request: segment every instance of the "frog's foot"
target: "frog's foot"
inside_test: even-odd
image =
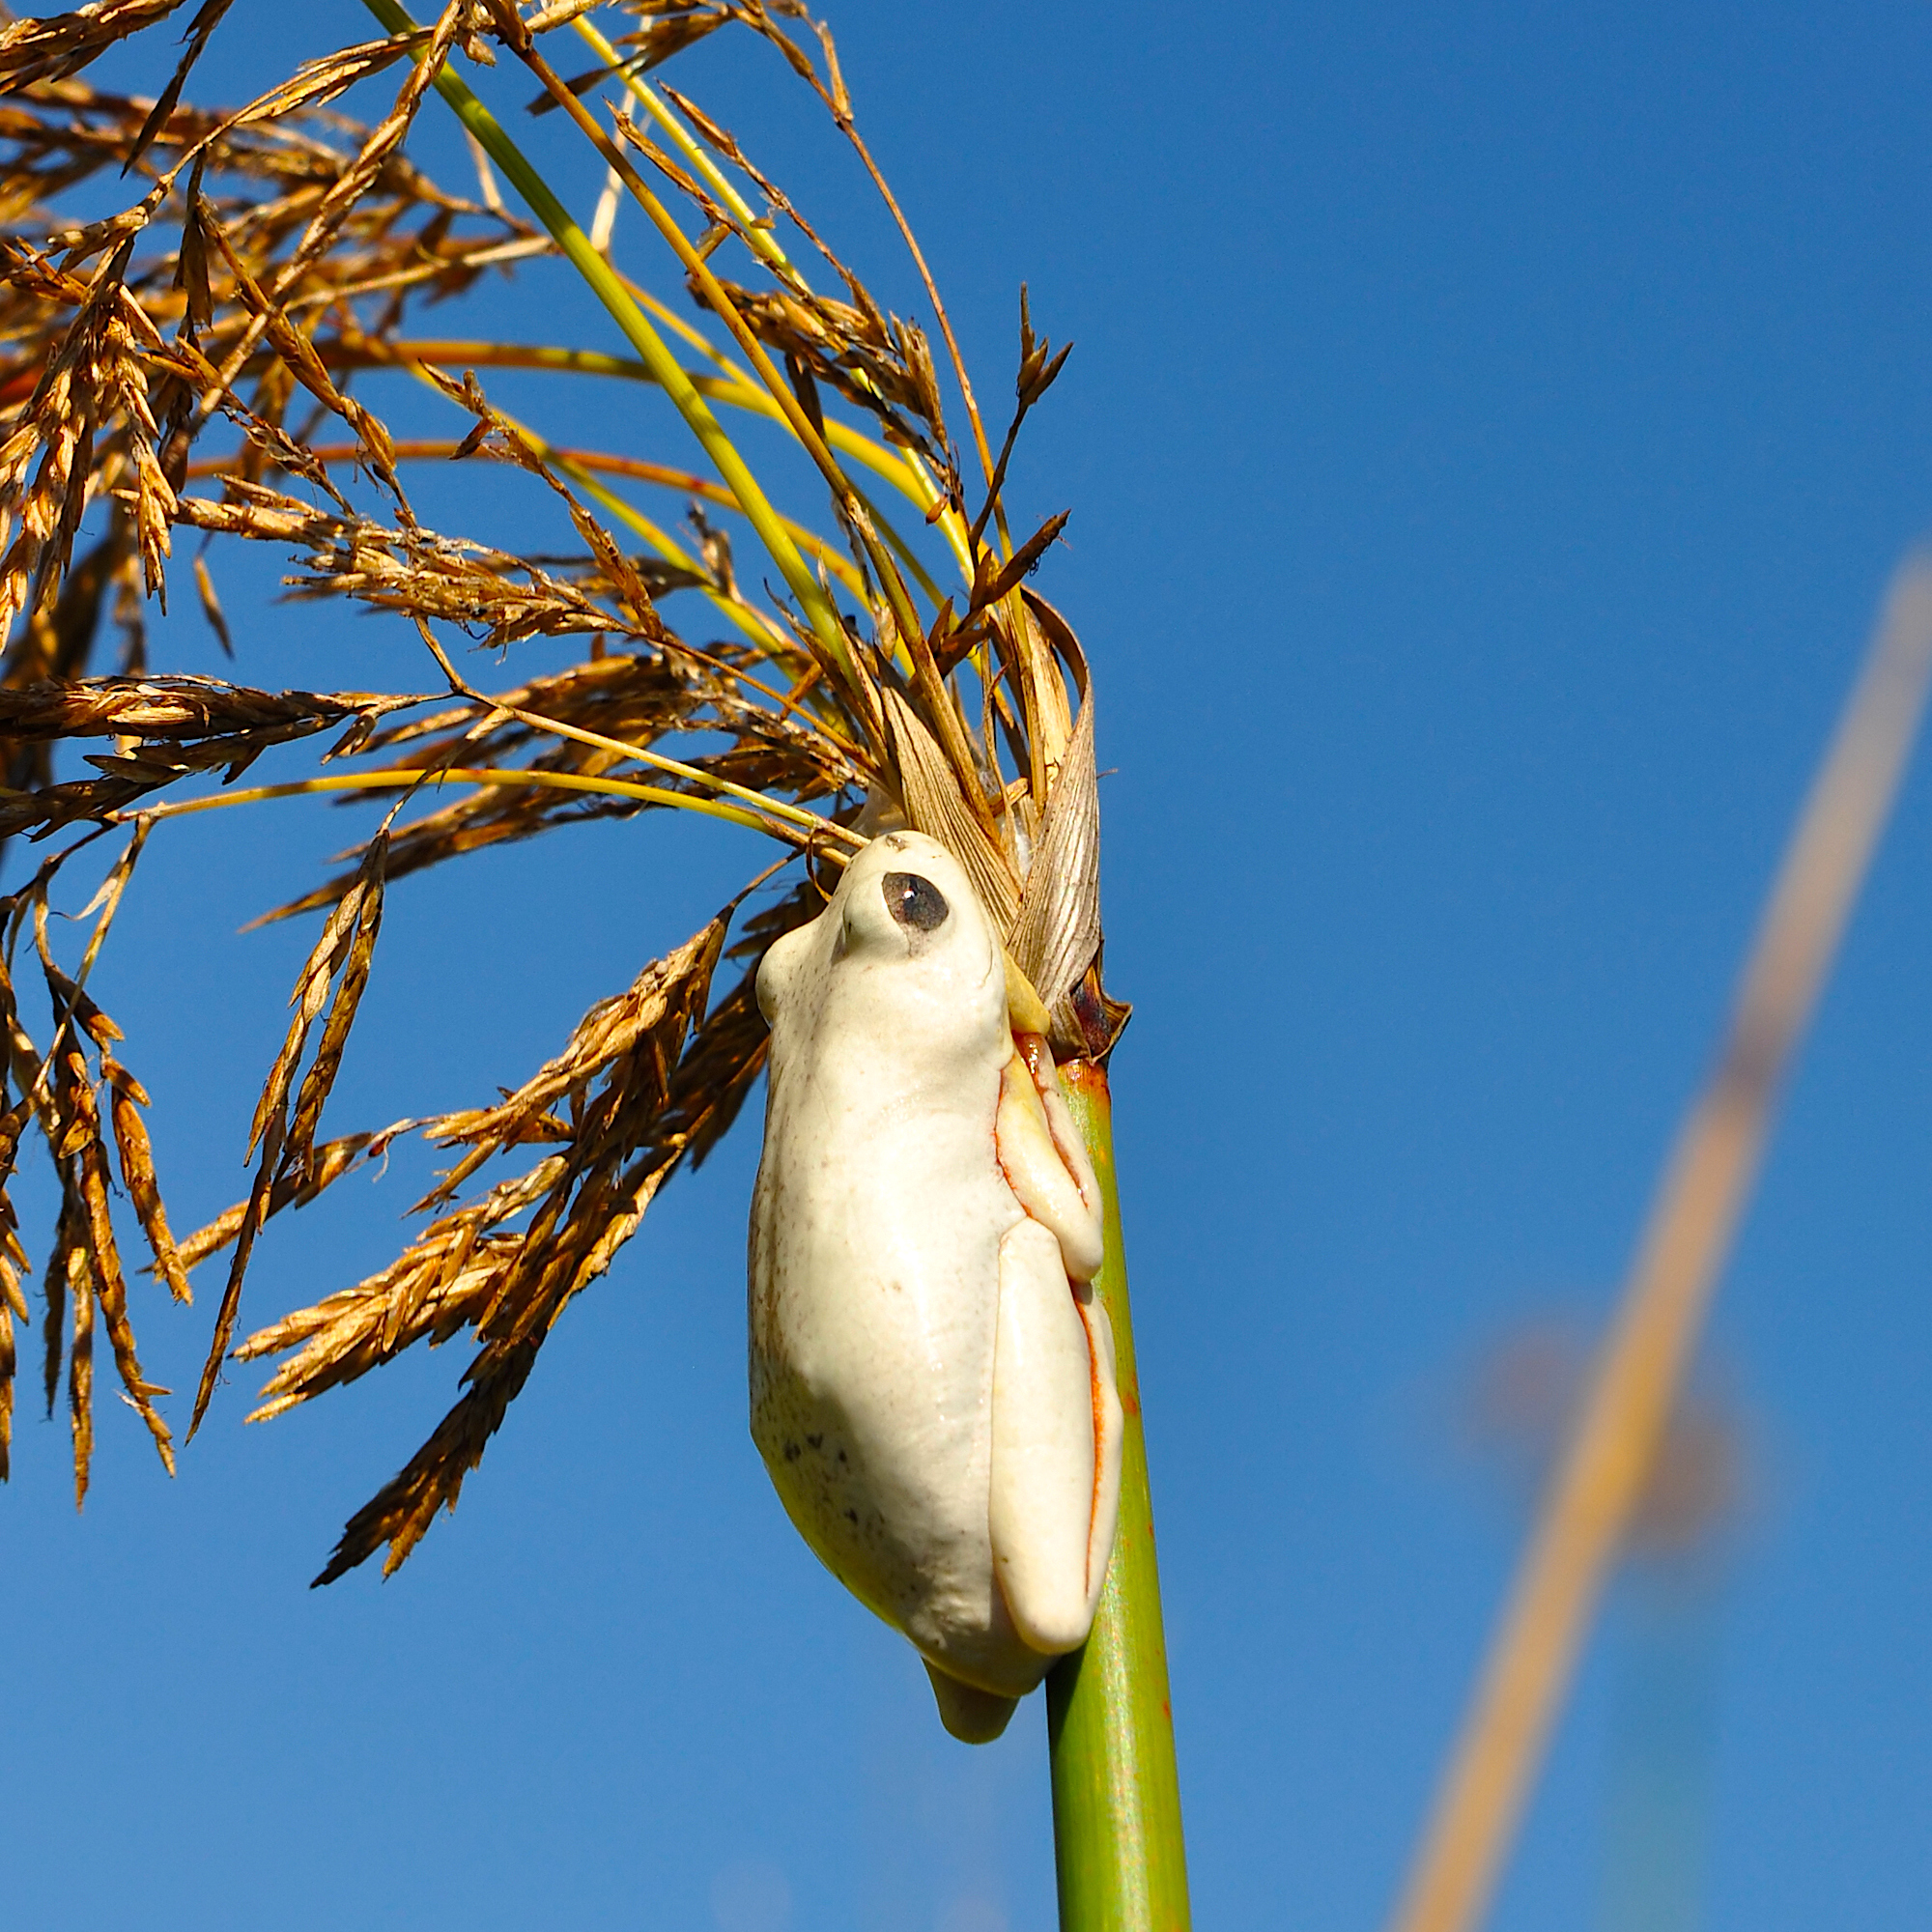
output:
[[[924,1659],[942,1722],[950,1734],[963,1743],[980,1744],[991,1742],[1003,1734],[1019,1700],[977,1689],[955,1678]]]
[[[988,1522],[996,1578],[1015,1628],[1027,1647],[1050,1657],[1077,1649],[1090,1631],[1113,1542],[1118,1505],[1122,1431],[1110,1325],[1089,1287],[1070,1288],[1060,1242],[1046,1228],[1029,1218],[1008,1231],[1000,1247],[1000,1297],[994,1359]]]

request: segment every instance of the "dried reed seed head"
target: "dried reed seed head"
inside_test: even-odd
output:
[[[969,531],[974,574],[964,611],[915,622],[874,510],[841,486],[835,500],[876,638],[847,620],[838,652],[782,609],[741,642],[696,647],[667,626],[656,600],[694,587],[748,612],[724,532],[693,516],[701,567],[628,554],[547,450],[493,407],[473,375],[443,377],[397,349],[409,308],[554,247],[479,176],[479,199],[445,193],[402,150],[441,51],[493,35],[520,50],[585,10],[566,0],[522,21],[506,7],[445,7],[431,28],[326,56],[235,115],[214,115],[181,99],[224,5],[200,9],[170,84],[153,103],[96,90],[75,75],[95,53],[173,10],[109,0],[79,14],[0,29],[1,198],[12,225],[0,307],[0,615],[23,614],[0,667],[0,833],[100,821],[185,777],[242,771],[268,747],[340,727],[332,756],[602,778],[670,736],[696,738],[683,774],[653,774],[654,788],[712,798],[720,781],[852,816],[865,795],[885,793],[959,852],[1037,980],[1060,993],[1055,1025],[1094,1040],[1111,1012],[1098,984],[1090,711],[1072,726],[1062,667],[1086,690],[1077,644],[1019,589],[1065,522],[1053,519],[1009,557],[980,543],[992,497]],[[755,1082],[766,1041],[751,985],[762,949],[822,902],[810,878],[743,922],[730,951],[745,976],[706,1011],[727,927],[721,919],[586,1015],[555,1060],[493,1105],[324,1142],[315,1137],[371,967],[386,880],[589,814],[642,810],[642,801],[495,786],[409,819],[297,907],[329,909],[253,1123],[258,1173],[248,1200],[182,1243],[172,1239],[132,1074],[107,1049],[119,1030],[43,952],[62,1025],[42,1062],[7,998],[10,1062],[23,1096],[0,1122],[1,1186],[26,1124],[38,1119],[66,1179],[47,1292],[51,1402],[65,1315],[78,1489],[91,1446],[92,1310],[101,1312],[129,1398],[146,1405],[105,1200],[110,1148],[161,1279],[185,1298],[187,1268],[226,1246],[235,1251],[194,1419],[210,1398],[255,1237],[273,1213],[307,1201],[409,1128],[426,1128],[461,1157],[422,1205],[437,1217],[389,1269],[251,1338],[241,1354],[292,1353],[265,1391],[267,1414],[359,1374],[415,1341],[478,1330],[468,1393],[401,1476],[348,1526],[328,1577],[388,1543],[392,1568],[461,1488],[562,1307],[606,1266],[676,1165],[708,1153]],[[536,638],[595,637],[589,662],[425,713],[415,694],[268,693],[208,679],[88,676],[99,629],[111,613],[140,668],[139,590],[162,594],[173,525],[294,551],[296,594],[345,597],[504,646]],[[924,456],[960,528],[969,517],[927,336],[879,304],[727,131],[674,90],[689,126],[814,244],[850,299],[826,298],[765,247],[776,290],[699,282],[704,297],[786,363],[788,401],[826,435],[821,384]],[[547,489],[583,554],[515,555],[424,528],[401,484],[402,446],[345,373],[374,364],[428,370],[473,423],[455,450],[507,458]],[[639,73],[729,23],[768,40],[851,131],[835,47],[799,6],[639,0],[619,49]],[[147,186],[121,213],[72,226],[54,204],[101,170],[133,162]],[[366,516],[314,444],[319,420],[340,421],[393,514]],[[1023,416],[1061,367],[1023,311],[1018,396]],[[328,107],[346,88],[395,69],[399,90],[373,128]],[[543,1157],[465,1206],[456,1190],[498,1153],[534,1144]],[[0,1299],[14,1319],[24,1258],[0,1191]],[[53,746],[111,736],[91,779],[53,781]],[[759,242],[695,175],[667,167],[708,222]],[[975,665],[984,716],[977,744],[953,679]],[[87,503],[109,508],[107,535],[71,562]],[[196,555],[202,608],[229,644],[205,557]],[[997,771],[997,730],[1021,767],[1011,785]],[[218,478],[215,495],[185,495],[188,470]]]
[[[169,16],[183,0],[95,0],[78,11],[43,19],[19,19],[0,27],[0,85],[13,92],[37,82],[58,81],[76,71],[109,46]]]
[[[97,1317],[105,1325],[121,1389],[147,1426],[164,1466],[173,1470],[172,1434],[153,1403],[168,1391],[147,1379],[137,1356],[123,1265],[109,1204],[112,1165],[87,1046],[99,1053],[100,1083],[108,1094],[121,1183],[132,1198],[158,1268],[185,1292],[161,1209],[146,1128],[138,1114],[148,1097],[136,1078],[107,1050],[122,1032],[80,986],[54,963],[47,947],[45,887],[35,894],[36,944],[58,1023],[47,1056],[37,1055],[14,1006],[11,974],[4,977],[11,1065],[23,1096],[0,1121],[0,1211],[8,1305],[24,1318],[16,1281],[27,1263],[4,1191],[25,1126],[38,1117],[60,1179],[62,1205],[44,1277],[43,1380],[51,1410],[65,1352],[76,1496],[83,1499],[89,1481],[93,1442],[93,1340]],[[137,838],[98,898],[102,932],[140,848]],[[0,1356],[0,1415],[10,1414],[15,1359],[10,1334]]]

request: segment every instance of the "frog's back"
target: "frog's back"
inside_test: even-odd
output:
[[[760,998],[773,1024],[765,1147],[753,1202],[750,1266],[752,1431],[789,1515],[815,1551],[855,1594],[959,1677],[1010,1694],[1030,1688],[1042,1664],[1017,1641],[994,1578],[987,1528],[988,1448],[1002,1236],[1025,1215],[1001,1173],[994,1145],[1001,1069],[1009,1051],[1002,957],[954,865],[930,839],[888,834],[852,867],[895,879],[895,862],[954,887],[956,929],[922,956],[871,904],[874,881],[851,877],[824,915],[775,947],[760,977]]]

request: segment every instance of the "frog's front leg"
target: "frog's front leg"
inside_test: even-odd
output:
[[[999,1302],[993,1369],[988,1525],[996,1578],[1017,1633],[1030,1649],[1050,1657],[1076,1649],[1089,1634],[1110,1552],[1118,1502],[1121,1417],[1105,1314],[1087,1290],[1083,1308],[1069,1284],[1060,1243],[1046,1228],[1029,1218],[1014,1225],[1000,1241]]]
[[[1055,1064],[1044,1040],[1035,1037],[1016,1037],[1002,1076],[995,1124],[995,1148],[1002,1173],[1027,1214],[1056,1236],[1067,1277],[1087,1283],[1099,1271],[1105,1256],[1097,1181],[1065,1104]]]

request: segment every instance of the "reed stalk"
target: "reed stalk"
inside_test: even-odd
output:
[[[1055,1667],[1046,1682],[1049,1744],[1061,1932],[1184,1932],[1191,1922],[1156,1553],[1113,1145],[1111,1094],[1106,1070],[1091,1061],[1072,1061],[1061,1068],[1071,1111],[1094,1168],[1104,1202],[1106,1260],[1094,1286],[1112,1324],[1124,1426],[1119,1527],[1098,1612],[1086,1645]]]
[[[535,770],[451,767],[322,776],[289,782],[227,790],[110,814],[107,822],[139,824],[278,799],[363,791],[435,789],[443,784],[547,788],[626,799],[644,804],[692,811],[777,838],[841,864],[830,842],[856,843],[846,829],[776,800],[761,800],[750,810],[674,790],[605,777]],[[634,748],[626,748],[626,755],[639,756]]]

